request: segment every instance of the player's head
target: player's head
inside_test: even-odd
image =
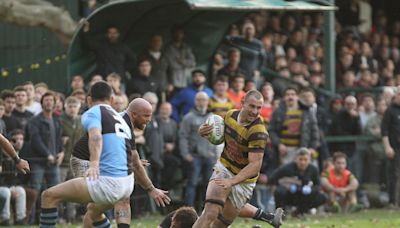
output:
[[[198,218],[198,216],[194,208],[190,207],[182,207],[178,209],[177,209],[175,213],[172,218],[171,226],[169,227],[174,228],[191,228]]]
[[[142,98],[137,98],[133,100],[132,100],[129,105],[127,111],[128,114],[134,127],[139,128],[137,129],[143,130],[146,126],[146,124],[150,122],[152,117],[153,110],[152,106],[149,102]]]
[[[305,171],[308,167],[311,161],[311,151],[306,148],[301,148],[296,151],[296,154],[295,161],[297,168],[301,171]]]
[[[241,113],[242,117],[245,118],[246,122],[250,123],[254,121],[259,115],[263,104],[263,97],[261,93],[259,91],[255,90],[251,90],[247,92],[243,98],[242,102],[242,106]]]
[[[91,107],[94,102],[99,102],[109,104],[111,103],[112,95],[112,89],[107,83],[103,81],[99,81],[99,82],[94,83],[90,88],[88,96],[88,103]]]
[[[335,152],[332,157],[334,167],[336,171],[340,172],[346,169],[347,164],[346,160],[347,158],[346,154],[345,154],[341,152]]]

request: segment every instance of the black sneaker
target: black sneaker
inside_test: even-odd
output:
[[[275,210],[274,217],[271,222],[271,225],[275,228],[279,228],[283,223],[284,210],[282,208],[278,208]]]

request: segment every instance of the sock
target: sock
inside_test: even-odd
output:
[[[123,223],[119,223],[118,225],[117,223],[117,228],[129,228],[130,226],[130,224]]]
[[[43,208],[41,209],[40,218],[40,228],[55,228],[56,222],[58,218],[58,215],[57,208]]]
[[[111,226],[110,222],[106,217],[105,219],[93,223],[94,228],[111,228]]]
[[[272,213],[266,213],[261,209],[259,207],[254,217],[253,218],[253,219],[266,222],[269,223],[271,223],[274,217],[274,214]]]

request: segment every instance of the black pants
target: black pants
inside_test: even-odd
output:
[[[392,160],[388,160],[390,161],[389,176],[390,179],[389,184],[390,182],[389,191],[390,199],[391,203],[392,203],[398,206],[400,205],[400,151],[397,149],[395,149],[395,156]]]
[[[300,213],[306,213],[309,209],[318,207],[319,206],[323,204],[327,201],[327,196],[322,193],[318,191],[314,191],[309,195],[303,195],[303,194],[299,192],[293,193],[289,192],[289,190],[282,186],[278,186],[274,194],[276,205],[276,207],[295,206]]]

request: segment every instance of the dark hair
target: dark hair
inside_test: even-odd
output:
[[[192,71],[192,77],[197,73],[199,73],[203,75],[204,76],[206,76],[206,74],[203,70],[199,69],[196,69]]]
[[[8,90],[3,90],[1,93],[1,97],[4,101],[8,98],[15,98],[15,96],[13,92],[14,91]]]
[[[304,147],[300,148],[296,151],[296,156],[300,156],[311,155],[310,151],[306,148]]]
[[[302,91],[302,93],[309,92],[313,94],[315,97],[315,91],[311,88],[307,87],[303,89],[302,89],[301,93]]]
[[[222,75],[219,76],[214,80],[213,85],[219,82],[222,82],[227,83],[228,81],[227,77]]]
[[[43,104],[43,101],[45,97],[52,96],[54,100],[54,102],[55,104],[57,100],[57,96],[54,92],[50,91],[46,91],[48,92],[44,93],[42,97],[41,96],[40,104]]]
[[[90,88],[88,96],[90,96],[91,97],[93,101],[104,101],[109,100],[111,99],[112,91],[111,87],[105,82],[101,81],[100,81],[92,85]]]
[[[10,138],[11,138],[16,135],[21,135],[25,136],[25,134],[24,130],[20,129],[15,129],[13,130],[8,134]]]
[[[339,152],[334,152],[333,156],[332,157],[333,162],[340,158],[345,158],[343,159],[347,160],[347,155],[345,153],[341,152],[337,151]]]
[[[298,89],[292,86],[290,86],[286,88],[283,93],[285,95],[287,91],[292,90],[296,92],[297,95],[298,93]]]
[[[22,86],[18,86],[14,88],[14,93],[17,92],[23,91],[23,92],[27,93],[26,89]]]
[[[198,216],[194,208],[190,207],[182,207],[178,209],[177,209],[172,218],[172,222],[175,222],[179,224],[178,228],[187,228],[192,227],[198,218]]]

